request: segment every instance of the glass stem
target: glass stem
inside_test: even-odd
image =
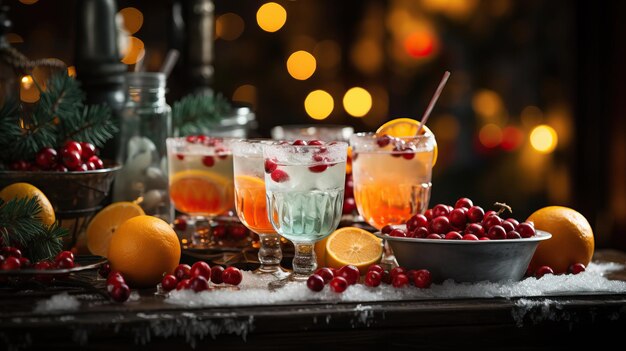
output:
[[[315,252],[313,243],[294,243],[295,249],[295,255],[293,261],[293,271],[294,279],[299,280],[306,280],[315,270],[317,266]]]
[[[213,228],[216,224],[213,219],[208,217],[202,216],[195,216],[194,219],[195,225],[194,232],[192,236],[192,243],[195,248],[211,248],[214,244],[214,240],[212,236]]]
[[[278,234],[259,234],[260,242],[260,246],[258,254],[259,261],[262,265],[258,269],[265,272],[273,272],[279,269],[279,265],[282,259],[282,254],[280,242],[280,238]]]

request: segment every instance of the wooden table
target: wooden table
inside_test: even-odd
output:
[[[185,308],[167,303],[147,290],[138,301],[121,305],[108,302],[103,296],[82,290],[77,296],[80,300],[91,299],[90,308],[68,313],[43,315],[34,313],[32,308],[41,297],[24,294],[4,296],[0,304],[0,348],[59,349],[79,348],[85,350],[135,349],[137,344],[160,350],[203,349],[222,347],[234,350],[247,348],[262,349],[366,349],[394,347],[413,349],[456,349],[460,347],[472,349],[534,349],[577,348],[584,343],[592,342],[597,346],[613,341],[623,344],[626,327],[626,293],[605,295],[595,294],[526,298],[524,308],[518,299],[433,299],[414,301],[396,301],[328,304],[308,303],[231,308]],[[610,261],[626,264],[626,254],[614,251],[601,251],[594,256],[594,261]],[[614,273],[610,278],[626,281],[626,269]],[[529,301],[534,307],[527,308]]]

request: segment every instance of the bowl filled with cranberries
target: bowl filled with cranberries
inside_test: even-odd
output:
[[[438,204],[424,213],[415,215],[402,225],[384,227],[377,235],[388,242],[399,264],[410,269],[428,269],[431,273],[434,281],[439,282],[449,279],[459,282],[497,281],[517,281],[523,277],[539,243],[550,238],[551,234],[535,229],[533,222],[520,222],[514,218],[505,216],[505,212],[512,212],[505,204],[495,203],[496,210],[485,211],[482,207],[473,205],[471,199],[461,198],[453,206]]]

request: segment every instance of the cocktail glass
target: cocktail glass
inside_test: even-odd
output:
[[[289,274],[280,267],[282,255],[280,238],[270,221],[267,209],[264,170],[263,146],[277,143],[271,140],[252,139],[236,141],[232,143],[234,174],[236,212],[239,218],[244,225],[259,236],[260,244],[258,258],[261,266],[252,273],[261,274],[268,274],[280,279],[286,278]]]
[[[295,255],[293,261],[293,272],[288,278],[270,283],[270,288],[277,288],[291,281],[304,281],[311,275],[317,266],[315,257],[314,244],[327,236],[337,228],[341,217],[344,191],[347,142],[332,142],[327,144],[302,146],[283,143],[263,146],[266,192],[267,202],[271,224],[279,234],[293,242],[295,249]]]
[[[432,169],[434,156],[435,140],[433,133],[428,132],[418,136],[397,138],[386,136],[378,136],[373,133],[359,133],[352,136],[350,141],[352,149],[352,166],[355,200],[359,212],[366,222],[379,230],[386,225],[403,224],[412,216],[426,211],[430,197]],[[393,258],[388,249],[384,263],[393,262]]]
[[[233,167],[233,159],[230,145],[235,139],[194,136],[183,138],[168,138],[166,142],[167,146],[169,177],[169,191],[171,200],[177,210],[190,216],[195,221],[196,227],[191,239],[191,247],[201,249],[214,248],[218,245],[212,235],[212,229],[215,225],[213,218],[231,209],[234,202]]]

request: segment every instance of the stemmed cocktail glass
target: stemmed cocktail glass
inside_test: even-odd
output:
[[[313,272],[317,266],[315,257],[314,244],[327,236],[337,228],[342,214],[347,146],[346,142],[333,142],[326,144],[318,141],[313,145],[296,145],[284,143],[263,146],[266,192],[269,216],[272,225],[278,233],[294,243],[295,255],[293,261],[293,272],[288,278],[270,283],[270,288],[277,288],[291,281],[305,281]]]

